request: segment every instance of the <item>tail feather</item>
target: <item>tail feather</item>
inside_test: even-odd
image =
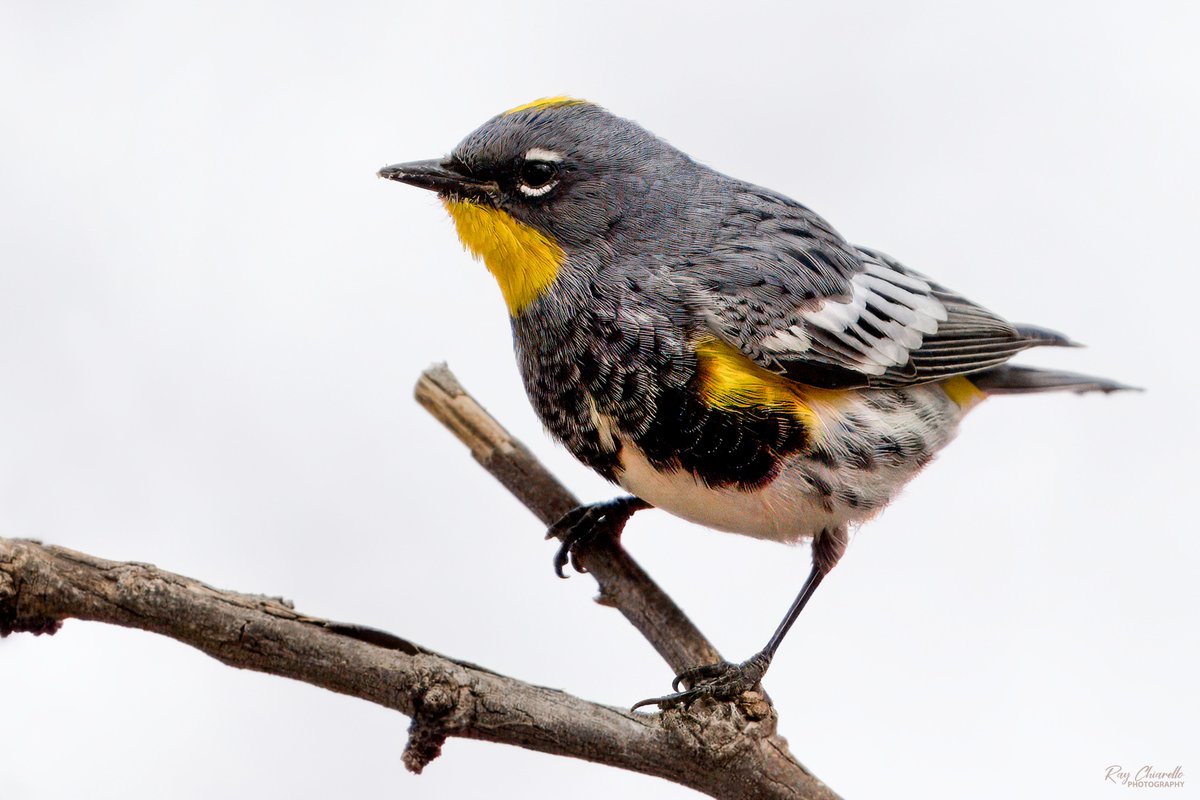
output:
[[[1014,394],[1065,391],[1080,393],[1097,391],[1107,393],[1126,390],[1141,391],[1137,388],[1106,379],[1074,373],[1005,364],[966,376],[972,383],[987,394]]]
[[[1018,333],[1029,341],[1029,346],[1081,347],[1082,346],[1065,335],[1056,331],[1031,325],[1020,324],[1015,326]]]

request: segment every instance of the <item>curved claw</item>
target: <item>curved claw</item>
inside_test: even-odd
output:
[[[569,562],[569,549],[565,543],[558,549],[555,555],[553,561],[554,570],[557,576],[561,579],[565,579],[568,577],[563,570]]]
[[[561,538],[562,542],[554,557],[554,569],[559,578],[568,578],[563,569],[570,563],[576,571],[582,573],[587,571],[572,556],[574,548],[582,541],[595,535],[605,521],[605,514],[594,506],[580,506],[568,512],[548,529],[546,539]]]
[[[765,653],[759,653],[739,665],[724,661],[687,669],[678,674],[672,682],[673,693],[661,697],[639,701],[631,710],[650,705],[656,705],[663,710],[682,706],[685,710],[702,697],[710,697],[719,701],[732,701],[754,688],[761,680],[770,664],[771,657]],[[691,687],[680,692],[680,686],[686,682]]]
[[[729,671],[737,668],[737,666],[727,661],[723,661],[712,664],[702,665],[684,670],[675,676],[672,682],[672,688],[673,692],[679,693],[683,684],[693,687],[704,681],[714,679]]]
[[[601,503],[579,506],[569,511],[548,528],[546,539],[560,538],[562,543],[554,557],[554,569],[559,578],[566,578],[565,569],[569,563],[578,572],[583,573],[587,571],[574,556],[575,549],[583,543],[603,534],[615,537],[619,536],[629,518],[638,510],[648,508],[649,504],[633,496],[628,496]]]
[[[555,572],[559,578],[565,579],[569,576],[564,572],[565,567],[570,563],[578,573],[585,573],[586,569],[581,566],[577,561],[572,561],[572,553],[575,542],[567,538],[560,546],[555,555],[553,560]]]
[[[662,697],[646,699],[635,703],[630,710],[635,711],[642,707],[656,705],[661,709],[667,709],[682,706],[686,709],[701,696],[701,693],[695,690],[680,691]]]

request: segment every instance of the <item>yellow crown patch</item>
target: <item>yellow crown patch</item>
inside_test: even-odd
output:
[[[563,106],[585,105],[588,101],[563,95],[564,96],[543,97],[507,110],[502,114],[505,116],[532,109],[547,108]]]

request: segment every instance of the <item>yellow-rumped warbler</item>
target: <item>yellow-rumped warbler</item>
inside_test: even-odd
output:
[[[636,125],[585,101],[549,97],[499,114],[463,140],[448,158],[386,166],[379,175],[438,192],[466,247],[482,260],[498,282],[509,311],[519,366],[531,403],[551,434],[580,460],[634,495],[578,508],[551,529],[566,536],[555,563],[560,575],[575,542],[598,533],[617,535],[634,511],[654,506],[708,527],[784,542],[812,539],[812,568],[799,594],[763,650],[742,664],[704,664],[677,676],[674,693],[645,703],[680,704],[705,696],[731,700],[760,681],[784,636],[846,546],[848,525],[870,519],[952,438],[964,413],[987,395],[1061,390],[1106,392],[1126,388],[1109,380],[1005,364],[1013,355],[1032,346],[1071,346],[1060,333],[1009,322],[879,252],[848,243],[818,214],[780,194],[716,173]]]

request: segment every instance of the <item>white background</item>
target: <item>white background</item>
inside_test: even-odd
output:
[[[0,25],[0,535],[40,538],[109,558],[148,561],[222,587],[288,596],[306,613],[375,625],[512,675],[618,705],[666,690],[671,674],[616,612],[594,605],[590,578],[556,579],[536,522],[409,398],[420,369],[444,358],[478,397],[588,500],[614,493],[545,437],[527,405],[511,359],[504,309],[489,275],[463,253],[434,196],[373,177],[381,164],[441,155],[493,113],[536,97],[567,92],[632,117],[708,164],[792,195],[820,211],[851,240],[880,248],[1013,319],[1065,330],[1091,348],[1030,354],[1023,361],[1103,374],[1149,388],[1143,395],[995,399],[971,414],[958,440],[856,541],[785,644],[767,680],[795,754],[845,797],[1115,797],[1106,766],[1184,768],[1190,785],[1176,796],[1200,796],[1196,521],[1197,143],[1200,14],[1195,3],[803,3],[783,5],[520,4],[2,3]],[[52,798],[696,796],[654,779],[498,746],[452,740],[421,778],[402,770],[405,717],[305,685],[229,669],[182,645],[144,633],[69,621],[58,636],[0,641],[0,798]],[[626,545],[731,659],[750,655],[772,630],[808,568],[807,550],[718,535],[650,511],[630,524]]]

